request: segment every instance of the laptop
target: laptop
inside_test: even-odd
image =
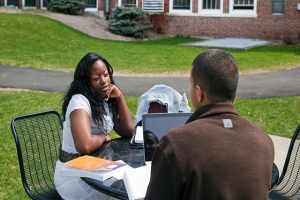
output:
[[[155,148],[160,140],[164,134],[170,130],[179,126],[184,125],[191,115],[192,113],[151,113],[142,115],[142,127],[143,133],[144,153],[145,163],[152,161],[152,156]]]

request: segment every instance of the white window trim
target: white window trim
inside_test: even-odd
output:
[[[47,7],[44,6],[43,3],[44,5],[43,0],[40,0],[40,8],[43,10],[47,10]]]
[[[190,9],[188,10],[173,9],[173,0],[170,0],[169,3],[170,8],[169,6],[169,12],[171,13],[186,14],[192,13],[193,3],[194,0],[190,0]]]
[[[272,15],[283,15],[284,13],[284,0],[283,3],[282,7],[283,5],[283,12],[281,13],[274,13],[274,9],[273,8],[274,4],[274,0],[272,0]]]
[[[256,18],[257,16],[257,14],[242,14],[244,15],[235,14],[223,13],[219,14],[207,13],[165,13],[166,15],[171,16],[179,16],[196,17],[200,16],[207,17],[225,17],[223,18],[227,17],[234,18],[232,17],[239,18]]]
[[[90,12],[94,12],[98,11],[98,1],[97,4],[96,8],[85,8],[84,12],[85,11]]]
[[[121,5],[122,1],[123,0],[118,0],[118,6],[123,6]],[[136,0],[136,7],[138,7],[138,0]]]
[[[229,13],[232,15],[237,15],[242,17],[244,15],[250,15],[257,16],[257,0],[254,0],[254,9],[252,10],[233,10],[234,0],[230,0],[229,7]]]
[[[98,10],[98,0],[96,2],[96,8],[85,8],[85,10],[83,11],[90,12],[97,12]]]
[[[230,9],[229,13],[223,13],[223,1],[225,0],[221,0],[220,5],[220,9],[202,9],[202,0],[197,0],[195,1],[198,1],[198,11],[197,13],[193,13],[192,11],[194,3],[195,0],[193,0],[191,0],[191,6],[190,10],[181,10],[173,9],[173,0],[169,0],[169,12],[164,13],[169,16],[192,16],[196,17],[198,16],[217,17],[239,17],[256,18],[257,16],[257,0],[254,0],[254,7],[253,11],[251,10],[243,10],[241,11],[237,10],[233,10],[233,0],[229,0],[230,8],[228,9]]]
[[[214,15],[222,14],[223,12],[223,0],[220,0],[220,9],[203,9],[203,0],[198,0],[198,14],[202,15],[202,14],[206,16],[216,16]]]
[[[26,6],[25,8],[25,0],[22,0],[22,8],[25,9],[36,9],[36,6]]]

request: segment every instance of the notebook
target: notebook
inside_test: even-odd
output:
[[[152,156],[155,148],[158,143],[164,134],[168,131],[181,125],[185,124],[187,120],[188,120],[192,113],[151,113],[147,114],[144,114],[142,117],[143,137],[144,139],[144,153],[145,163],[152,161]]]

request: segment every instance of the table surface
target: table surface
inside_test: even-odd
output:
[[[143,148],[132,148],[129,146],[131,138],[118,138],[106,143],[100,148],[95,152],[90,155],[110,160],[122,160],[130,166],[134,168],[139,167],[145,165],[144,158],[144,153]],[[85,182],[95,189],[111,196],[121,199],[128,199],[127,192],[123,180],[118,180],[112,177],[104,181],[101,181],[90,178],[82,178]]]
[[[111,142],[106,143],[100,148],[95,152],[90,155],[111,160],[122,160],[129,165],[134,168],[146,165],[145,164],[144,159],[144,153],[143,148],[131,148],[129,144],[131,138],[120,138],[112,140]],[[95,179],[89,178],[82,178],[85,182],[95,189],[111,196],[121,199],[128,199],[128,197],[125,186],[123,180],[118,180],[112,177],[104,181],[100,181]],[[271,188],[274,188],[278,181],[279,177],[279,172],[277,167],[275,163],[273,165],[272,173]]]

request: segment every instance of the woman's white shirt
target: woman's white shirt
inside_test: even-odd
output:
[[[78,153],[75,148],[75,146],[72,135],[70,123],[70,115],[73,110],[77,109],[81,109],[85,110],[88,114],[90,118],[90,122],[92,131],[92,134],[106,134],[110,132],[113,128],[114,125],[113,120],[113,115],[109,108],[107,103],[103,100],[103,104],[107,115],[104,115],[104,119],[103,126],[98,126],[92,117],[90,104],[87,98],[84,96],[80,94],[75,94],[77,95],[73,95],[71,99],[67,108],[64,124],[63,122],[63,136],[62,149],[67,152],[72,153]]]

